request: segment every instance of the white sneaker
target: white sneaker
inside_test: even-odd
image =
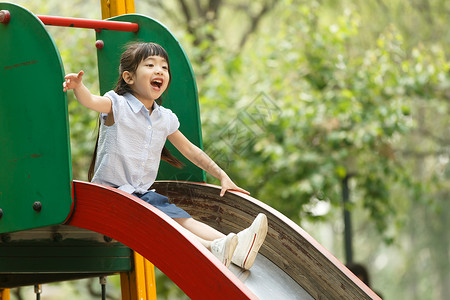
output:
[[[211,244],[211,251],[213,255],[214,255],[227,267],[230,265],[232,257],[238,243],[238,238],[236,234],[232,233],[231,233],[226,236],[226,237],[214,240]]]
[[[264,241],[267,233],[268,228],[268,224],[266,215],[260,213],[255,219],[250,227],[242,231],[237,234],[239,240],[236,249],[232,258],[232,262],[237,265],[247,270],[250,269],[254,262],[258,253],[258,252]]]

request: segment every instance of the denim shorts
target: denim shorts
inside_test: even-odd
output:
[[[160,210],[172,218],[191,218],[191,216],[184,210],[178,207],[174,204],[170,204],[167,197],[157,193],[153,191],[149,191],[143,194],[138,194],[134,193],[132,194],[136,196]]]

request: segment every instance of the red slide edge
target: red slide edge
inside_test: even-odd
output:
[[[100,233],[119,241],[145,257],[170,278],[192,299],[258,299],[239,279],[218,260],[197,240],[190,233],[169,217],[149,204],[129,194],[113,188],[81,181],[74,181],[74,187],[76,202],[72,215],[66,224],[86,229]]]

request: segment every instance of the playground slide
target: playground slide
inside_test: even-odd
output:
[[[269,224],[268,236],[251,270],[245,271],[233,265],[228,269],[220,263],[188,232],[170,218],[137,198],[110,188],[89,183],[74,181],[74,188],[77,201],[72,217],[67,224],[95,231],[109,236],[123,243],[141,254],[152,262],[167,275],[190,297],[196,299],[379,299],[376,295],[321,246],[297,225],[276,211],[252,197],[237,193],[229,192],[223,197],[219,197],[219,187],[211,185],[188,182],[168,181],[156,182],[153,187],[160,193],[165,195],[196,218],[225,233],[238,231],[250,225],[254,217],[261,211],[268,216]],[[209,289],[199,288],[208,285]]]

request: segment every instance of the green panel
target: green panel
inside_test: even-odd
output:
[[[64,74],[61,59],[54,42],[45,29],[43,25],[33,14],[17,5],[6,3],[0,3],[0,10],[9,10],[11,17],[9,24],[0,24],[1,53],[0,59],[0,208],[3,212],[0,222],[0,233],[9,232],[62,223],[70,213],[73,201],[71,195],[71,168],[67,105],[66,95],[61,91]],[[39,212],[33,210],[33,202],[41,202],[43,209]]]
[[[165,48],[169,56],[172,77],[171,86],[163,96],[163,106],[169,108],[176,113],[181,123],[180,131],[193,143],[202,149],[202,140],[197,89],[195,78],[189,61],[181,45],[165,26],[154,20],[142,15],[131,14],[112,18],[111,20],[139,23],[139,31],[135,33],[103,30],[97,34],[97,39],[104,41],[104,48],[97,51],[101,93],[105,93],[114,88],[118,78],[118,68],[120,56],[126,44],[132,41],[156,42]],[[158,179],[177,180],[184,180],[202,182],[206,181],[204,172],[187,160],[168,142],[166,146],[178,158],[187,165],[182,169],[178,169],[164,162],[161,163]]]
[[[42,243],[11,245],[0,247],[0,274],[37,273],[90,273],[119,272],[131,270],[132,264],[132,250],[118,243],[113,246],[93,245],[79,242],[77,246],[72,245],[68,246]]]
[[[56,225],[0,235],[0,277],[20,274],[45,273],[65,274],[84,273],[112,273],[131,270],[133,258],[132,250],[122,244],[99,233],[75,227],[64,225]],[[16,277],[15,280],[26,282],[25,278]],[[5,283],[0,280],[0,284]]]

